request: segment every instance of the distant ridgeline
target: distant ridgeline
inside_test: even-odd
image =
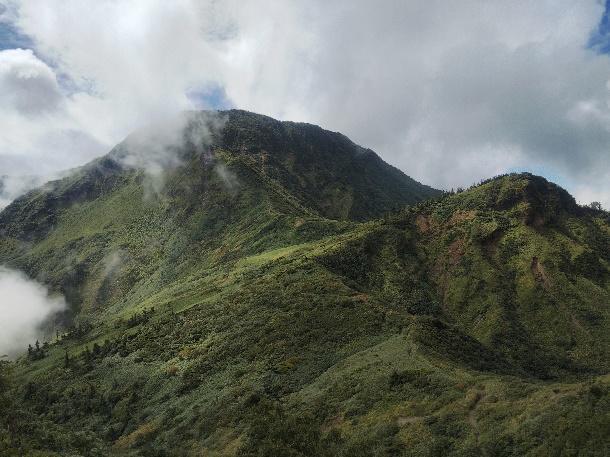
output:
[[[531,174],[505,174],[458,193],[442,193],[415,181],[342,135],[312,125],[278,121],[254,113],[235,111],[187,113],[172,126],[159,126],[133,134],[108,154],[68,176],[18,198],[0,213],[0,263],[23,271],[66,297],[70,310],[57,317],[53,336],[32,346],[20,361],[0,364],[0,455],[249,456],[483,456],[610,455],[610,217],[602,210],[580,207],[564,189]]]

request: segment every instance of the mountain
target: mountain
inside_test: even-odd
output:
[[[39,455],[440,456],[603,455],[610,447],[610,215],[579,206],[566,191],[540,177],[527,174],[503,175],[456,194],[442,194],[419,184],[339,134],[308,125],[282,122],[240,110],[221,113],[191,113],[168,132],[162,125],[136,133],[106,155],[65,178],[20,197],[0,214],[0,263],[22,270],[65,296],[71,307],[55,323],[61,330],[49,346],[4,367],[0,387],[0,447],[7,456],[37,451]]]
[[[107,305],[108,293],[125,305],[126,294],[133,295],[141,281],[155,281],[160,290],[175,276],[207,263],[216,263],[247,254],[306,241],[344,229],[349,221],[379,216],[395,208],[441,193],[418,183],[384,162],[371,151],[360,148],[343,136],[310,125],[276,121],[270,118],[242,111],[233,110],[225,113],[188,113],[168,130],[158,126],[135,133],[105,156],[87,165],[69,177],[49,184],[22,197],[0,213],[1,259],[45,282],[65,295],[72,307]],[[121,276],[114,281],[106,281],[107,263],[121,262]]]

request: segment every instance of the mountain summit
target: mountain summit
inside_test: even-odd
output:
[[[173,125],[166,124],[134,133],[105,156],[64,178],[22,196],[0,213],[0,262],[24,272],[65,296],[70,308],[55,320],[56,336],[12,365],[12,385],[0,398],[0,448],[8,454],[164,456],[332,456],[603,455],[608,446],[610,391],[610,221],[607,213],[578,206],[568,192],[540,177],[522,173],[496,177],[457,194],[441,193],[418,183],[343,136],[312,125],[278,121],[242,110],[217,113],[187,113]]]
[[[343,135],[308,124],[278,121],[268,117],[240,110],[216,112],[187,112],[179,117],[132,134],[106,156],[85,166],[71,177],[55,182],[51,187],[27,195],[2,217],[6,224],[24,217],[13,217],[13,211],[34,210],[27,200],[40,202],[39,213],[26,216],[38,220],[42,214],[55,214],[55,206],[69,206],[71,202],[91,199],[118,190],[136,175],[152,187],[144,190],[160,191],[167,180],[167,196],[171,196],[183,184],[188,181],[190,194],[197,193],[202,199],[208,183],[206,173],[214,168],[226,186],[237,185],[240,178],[244,187],[259,188],[260,196],[284,205],[289,204],[303,213],[338,220],[364,220],[377,217],[393,209],[439,195],[440,191],[418,183],[384,161],[372,151],[356,145]]]

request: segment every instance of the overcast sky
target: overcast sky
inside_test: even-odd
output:
[[[384,159],[419,180],[445,190],[510,170],[530,170],[562,184],[582,202],[598,200],[610,209],[610,68],[608,27],[604,3],[596,0],[459,0],[344,1],[184,0],[76,0],[0,1],[0,175],[41,174],[79,165],[105,152],[134,129],[184,109],[238,107],[286,120],[305,121],[345,133],[353,140],[378,152]]]

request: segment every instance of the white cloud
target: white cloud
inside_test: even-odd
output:
[[[38,283],[29,279],[20,273],[0,266],[0,355],[15,355],[25,350],[29,344],[41,337],[41,326],[56,313],[64,309],[66,305],[62,297],[51,297],[46,288]]]
[[[205,161],[208,155],[212,136],[221,130],[227,119],[223,116],[209,116],[205,113],[200,113],[196,111],[188,111],[160,120],[130,134],[115,153],[115,159],[119,160],[124,166],[136,168],[146,171],[144,199],[159,197],[164,189],[164,178],[163,171],[176,167],[182,164],[185,157],[180,153],[193,148],[198,152],[202,153]]]
[[[21,114],[30,115],[37,115],[57,109],[61,96],[54,72],[43,62],[36,58],[31,50],[17,49],[0,51],[0,86],[2,90],[0,94],[0,104],[6,109],[13,109]]]
[[[59,170],[80,165],[93,157],[106,151],[107,146],[96,139],[83,127],[80,118],[69,113],[71,100],[63,94],[58,83],[55,71],[30,50],[20,49],[0,50],[0,123],[2,130],[0,137],[0,175],[44,175],[48,176]]]
[[[610,59],[585,48],[602,15],[604,7],[596,0],[576,2],[561,0],[532,2],[527,0],[401,1],[252,1],[138,0],[114,1],[48,0],[44,2],[22,0],[14,16],[21,31],[33,40],[37,54],[53,64],[54,73],[70,79],[75,86],[65,91],[57,114],[26,122],[19,116],[9,125],[28,141],[13,138],[15,149],[0,141],[0,164],[9,151],[20,151],[21,157],[57,156],[53,166],[82,161],[113,145],[137,127],[194,105],[187,94],[207,85],[219,84],[236,106],[281,118],[313,122],[348,135],[416,178],[436,186],[455,187],[514,168],[548,169],[563,179],[581,200],[596,194],[610,208],[610,190],[606,180],[609,171],[610,117],[608,86]],[[63,151],[48,153],[45,138],[65,131],[80,132],[81,145],[64,135]]]
[[[44,184],[44,178],[37,176],[12,176],[0,176],[0,210],[1,210],[15,199],[28,191],[43,184]]]

